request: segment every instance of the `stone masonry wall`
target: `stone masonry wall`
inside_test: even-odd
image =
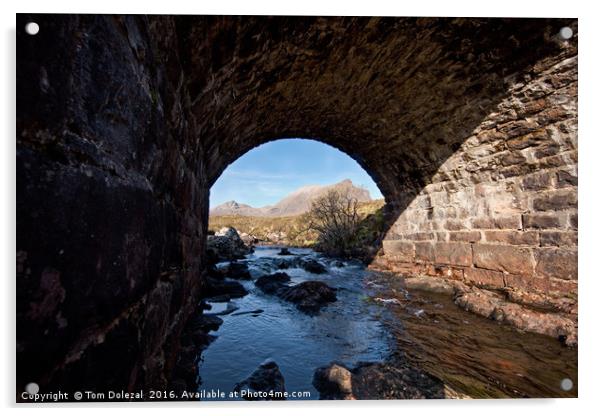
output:
[[[383,245],[384,259],[378,260],[394,271],[445,277],[488,288],[512,288],[554,296],[577,296],[577,55],[572,55],[559,60],[549,59],[539,62],[529,74],[510,81],[509,95],[483,121],[464,142],[455,154],[445,161],[418,195],[414,197],[389,231]]]
[[[17,394],[30,382],[37,382],[44,391],[58,391],[159,388],[167,386],[178,350],[179,334],[196,305],[202,285],[202,260],[208,211],[208,185],[203,164],[191,155],[202,154],[201,143],[191,137],[182,81],[175,28],[171,19],[158,17],[151,22],[141,16],[54,15],[18,16],[17,26],[21,29],[30,18],[41,25],[40,36],[30,36],[19,30],[17,36],[17,312]]]

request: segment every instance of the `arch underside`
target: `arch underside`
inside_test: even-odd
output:
[[[349,154],[370,174],[387,200],[391,221],[376,264],[389,270],[456,279],[473,286],[522,291],[553,298],[576,296],[577,282],[577,36],[564,42],[555,35],[563,25],[578,29],[573,19],[364,18],[35,15],[46,36],[17,38],[17,237],[19,360],[24,378],[65,384],[98,362],[110,362],[115,351],[128,344],[118,372],[112,364],[87,383],[111,385],[165,385],[173,368],[174,341],[203,290],[204,242],[207,229],[209,188],[229,164],[254,147],[282,137],[314,138]],[[40,339],[51,340],[40,354]],[[19,23],[33,17],[20,14]]]

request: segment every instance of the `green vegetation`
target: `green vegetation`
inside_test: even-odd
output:
[[[314,247],[319,239],[319,233],[315,230],[309,228],[310,222],[309,213],[285,217],[261,217],[239,216],[209,216],[209,232],[218,230],[224,227],[235,227],[241,235],[247,234],[263,243],[270,244],[279,244],[300,247]],[[360,221],[354,239],[356,245],[368,245],[373,243],[380,235],[384,226],[383,211],[384,199],[358,203],[357,212]]]
[[[210,216],[209,221],[209,227],[210,231],[215,231],[225,227],[234,227],[241,234],[247,234],[257,239],[262,243],[280,244],[301,247],[309,247],[315,244],[318,234],[312,231],[308,231],[302,215],[283,217],[255,217],[234,215],[236,216]]]

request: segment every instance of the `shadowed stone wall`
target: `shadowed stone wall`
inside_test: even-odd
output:
[[[172,375],[179,335],[203,288],[203,262],[210,187],[228,165],[254,146],[283,137],[313,138],[335,146],[356,159],[375,180],[387,201],[389,229],[376,265],[395,271],[437,275],[491,288],[517,287],[533,292],[562,296],[576,292],[577,36],[566,42],[557,38],[558,29],[569,24],[577,32],[576,21],[565,19],[437,19],[433,18],[193,17],[18,15],[18,29],[31,19],[41,24],[39,36],[17,35],[17,390],[32,380],[47,388],[82,389],[162,387]]]

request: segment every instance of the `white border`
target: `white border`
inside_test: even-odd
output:
[[[210,14],[358,15],[531,17],[579,17],[579,197],[580,215],[579,248],[580,301],[579,322],[579,399],[549,400],[512,400],[369,402],[341,403],[337,402],[259,403],[213,403],[95,404],[86,406],[86,413],[106,414],[105,406],[121,413],[135,407],[139,411],[164,415],[169,408],[174,412],[191,411],[195,413],[306,415],[310,413],[340,413],[363,415],[372,410],[387,415],[403,413],[448,415],[455,414],[504,415],[528,412],[564,415],[581,413],[600,406],[598,399],[602,383],[599,377],[601,348],[599,299],[602,292],[598,243],[602,234],[602,220],[600,159],[602,155],[600,113],[602,63],[600,58],[602,17],[592,1],[543,1],[503,0],[495,2],[461,0],[449,1],[383,1],[377,0],[349,1],[302,0],[294,3],[283,1],[233,1],[195,2],[103,0],[99,2],[86,2],[71,0],[21,1],[16,4],[2,3],[2,48],[0,118],[6,133],[1,141],[2,169],[1,229],[3,234],[0,258],[5,271],[2,281],[3,338],[1,343],[2,374],[0,389],[3,405],[15,410],[14,400],[15,276],[15,12],[90,13]],[[51,414],[80,413],[82,405],[47,405],[43,411]],[[31,410],[33,406],[19,406]]]

